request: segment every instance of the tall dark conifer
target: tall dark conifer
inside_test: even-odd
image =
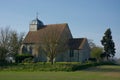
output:
[[[110,57],[114,57],[115,55],[115,45],[113,40],[112,39],[111,31],[110,28],[109,29],[108,28],[104,34],[103,39],[102,37],[101,43],[104,47],[104,52],[105,50],[104,54],[107,59],[107,61]]]

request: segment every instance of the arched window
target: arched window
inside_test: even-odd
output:
[[[22,53],[27,53],[27,49],[24,45],[22,48]]]

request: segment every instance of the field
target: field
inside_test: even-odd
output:
[[[12,71],[6,72],[8,71],[1,71],[0,74],[0,80],[120,80],[120,66],[111,66],[105,65],[103,66],[99,66],[83,70],[79,71],[71,72],[25,72],[19,71],[21,72]]]

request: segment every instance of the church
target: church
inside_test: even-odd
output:
[[[47,25],[42,22],[42,21],[37,18],[33,20],[32,20],[30,24],[29,25],[29,31],[25,37],[22,43],[20,51],[20,54],[25,54],[27,53],[33,55],[36,61],[44,62],[48,61],[48,55],[45,55],[48,53],[52,51],[54,53],[58,53],[53,56],[55,57],[54,60],[56,62],[83,62],[87,60],[90,56],[90,48],[88,43],[87,38],[73,38],[71,32],[67,23],[55,24],[47,24]],[[46,51],[46,52],[44,51],[45,49]]]

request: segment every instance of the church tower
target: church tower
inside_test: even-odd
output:
[[[32,20],[29,26],[29,31],[36,31],[43,27],[44,27],[44,25],[42,21],[40,21],[36,16],[36,19]]]

